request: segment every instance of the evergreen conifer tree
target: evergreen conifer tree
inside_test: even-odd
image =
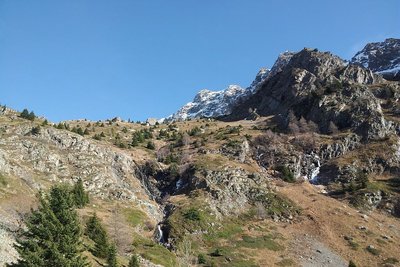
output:
[[[98,257],[103,258],[107,258],[109,253],[109,243],[107,234],[99,219],[95,213],[94,215],[90,217],[86,225],[86,232],[87,236],[95,242],[95,245],[92,251],[92,254]]]
[[[29,116],[29,111],[26,109],[25,109],[21,112],[20,117],[23,118],[27,119]]]
[[[33,211],[26,223],[27,230],[23,232],[20,238],[18,238],[16,247],[20,257],[17,263],[10,264],[9,266],[20,267],[40,267],[55,266],[78,267],[89,266],[86,260],[82,255],[81,230],[76,211],[73,209],[74,205],[68,186],[53,186],[48,196],[39,195],[39,205],[38,209]]]
[[[112,244],[109,248],[107,259],[107,267],[118,267],[117,258],[117,253],[115,244]]]
[[[82,179],[79,179],[74,186],[72,190],[72,193],[74,200],[75,205],[79,208],[80,208],[84,207],[88,202],[89,204],[89,197],[87,192],[85,192]]]

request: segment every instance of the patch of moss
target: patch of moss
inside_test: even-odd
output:
[[[127,221],[130,225],[134,227],[138,225],[143,223],[146,219],[147,218],[146,214],[142,211],[138,209],[132,208],[127,208],[123,210],[123,213]]]
[[[7,186],[8,182],[7,184],[7,180],[6,177],[2,174],[0,174],[0,186],[4,187]]]

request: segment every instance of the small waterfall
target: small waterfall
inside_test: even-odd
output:
[[[178,190],[182,188],[183,182],[181,178],[180,177],[176,183],[176,190]]]
[[[312,170],[309,181],[312,184],[318,184],[318,175],[320,171],[320,162],[318,159],[317,163],[317,167],[316,168]]]
[[[162,232],[161,224],[159,224],[157,225],[158,233],[158,240],[160,243],[164,243],[163,230]]]

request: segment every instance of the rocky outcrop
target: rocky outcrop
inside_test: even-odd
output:
[[[20,178],[30,188],[36,190],[42,189],[45,181],[52,183],[57,182],[72,183],[78,179],[82,179],[87,190],[92,194],[101,198],[134,201],[139,200],[138,196],[144,196],[146,193],[138,177],[139,169],[135,161],[129,156],[121,152],[102,145],[73,133],[56,129],[52,127],[42,127],[39,134],[31,134],[32,125],[27,123],[16,127],[10,127],[2,126],[2,137],[0,141],[0,168],[3,174]],[[150,213],[158,217],[158,211],[157,207],[153,206]],[[144,198],[140,201],[147,202]]]
[[[382,42],[368,43],[361,51],[357,52],[351,60],[351,64],[356,64],[362,66],[382,75],[385,79],[392,80],[400,81],[400,39],[389,38]]]
[[[385,120],[380,101],[371,90],[369,85],[379,87],[383,79],[367,69],[353,65],[347,65],[345,61],[327,52],[320,52],[316,50],[305,49],[294,55],[282,71],[264,82],[261,88],[249,99],[235,108],[232,114],[223,118],[225,120],[231,120],[244,119],[249,116],[249,109],[256,109],[258,114],[266,116],[280,114],[285,117],[292,109],[298,119],[302,117],[318,124],[321,132],[327,132],[331,121],[341,129],[351,128],[366,140],[382,138],[395,130],[395,125]]]
[[[202,90],[195,96],[193,101],[188,103],[172,115],[165,119],[167,121],[183,120],[187,119],[207,117],[208,118],[214,118],[230,114],[233,110],[232,108],[237,104],[246,100],[259,90],[259,89],[265,81],[283,70],[283,69],[289,62],[292,57],[295,53],[287,51],[280,54],[273,66],[271,70],[264,68],[260,69],[250,86],[245,89],[237,85],[231,85],[224,90],[220,91]]]

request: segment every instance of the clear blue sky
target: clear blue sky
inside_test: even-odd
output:
[[[63,1],[47,0],[0,0],[0,103],[21,110],[26,107],[54,121],[83,118],[95,120],[119,116],[126,119],[143,120],[149,117],[164,117],[176,111],[179,107],[192,99],[197,91],[204,88],[219,90],[230,84],[249,85],[260,67],[271,67],[279,53],[285,50],[299,50],[305,47],[315,47],[321,50],[329,50],[347,60],[368,41],[381,41],[388,37],[400,38],[400,1],[396,0],[302,0],[285,1],[229,0],[128,0],[67,0]]]

